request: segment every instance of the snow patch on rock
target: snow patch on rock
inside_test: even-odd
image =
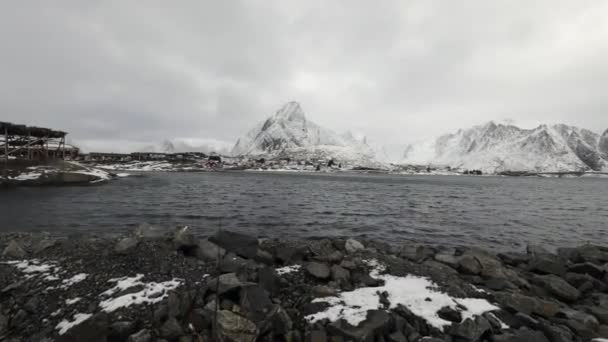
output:
[[[71,328],[80,324],[88,319],[92,316],[92,314],[88,314],[78,313],[73,316],[73,320],[71,321],[63,320],[59,323],[57,325],[55,330],[59,330],[58,334],[61,335],[65,334]]]
[[[142,282],[143,274],[138,274],[134,277],[127,277],[110,279],[109,282],[116,282],[115,286],[104,292],[99,296],[106,297],[110,297],[101,301],[99,305],[104,312],[112,312],[120,308],[145,303],[153,304],[161,301],[168,296],[168,292],[177,288],[182,284],[182,280],[175,278],[171,280],[158,283],[156,282]],[[110,296],[136,286],[141,286],[143,290],[113,298]]]
[[[463,319],[471,318],[489,311],[500,309],[484,299],[474,298],[455,298],[437,290],[437,285],[428,278],[410,275],[403,277],[394,276],[389,274],[380,274],[386,269],[374,260],[369,260],[369,265],[373,267],[370,276],[384,281],[384,285],[379,287],[363,287],[352,291],[342,292],[336,297],[317,298],[312,302],[325,302],[332,305],[324,311],[313,314],[305,317],[310,323],[325,319],[332,321],[343,319],[355,327],[366,319],[368,310],[382,309],[378,294],[387,291],[390,304],[390,309],[395,308],[399,305],[403,305],[416,315],[424,319],[431,325],[440,329],[452,323],[439,317],[437,311],[446,306],[457,310],[460,304],[467,308],[461,312]]]

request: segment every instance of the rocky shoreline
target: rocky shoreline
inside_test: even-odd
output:
[[[42,233],[13,233],[0,235],[0,341],[180,341],[389,341],[393,342],[488,341],[500,342],[535,341],[600,341],[608,336],[608,248],[594,245],[560,249],[554,254],[538,246],[528,246],[527,251],[496,254],[476,248],[444,248],[412,244],[392,245],[379,241],[347,239],[269,240],[222,230],[207,239],[198,239],[185,227],[166,229],[143,224],[127,236],[117,238],[98,236],[60,237]]]

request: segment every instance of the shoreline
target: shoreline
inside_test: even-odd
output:
[[[89,235],[65,238],[46,233],[1,233],[0,244],[3,252],[0,264],[0,337],[7,341],[80,341],[191,341],[220,339],[224,341],[327,341],[335,339],[365,341],[381,338],[388,341],[585,341],[608,336],[608,247],[586,245],[576,248],[560,248],[555,255],[538,246],[528,246],[527,252],[494,253],[477,248],[452,248],[412,244],[391,245],[383,241],[330,238],[291,240],[262,239],[237,233],[219,232],[207,239],[198,239],[186,228],[161,228],[143,224],[126,236],[112,238]]]

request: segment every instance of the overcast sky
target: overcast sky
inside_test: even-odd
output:
[[[541,123],[565,122],[601,132],[608,127],[608,1],[484,1],[368,1],[255,0],[133,1],[9,1],[0,2],[0,119],[66,130],[73,141],[94,150],[127,150],[176,138],[188,138],[195,143],[231,143],[290,99],[300,102],[309,119],[338,132],[348,130],[368,136],[369,140],[381,144],[403,144],[491,120],[509,120],[525,128]]]

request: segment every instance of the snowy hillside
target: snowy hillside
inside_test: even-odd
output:
[[[360,140],[356,139],[350,132],[340,135],[322,127],[307,119],[300,105],[296,102],[288,102],[273,115],[264,121],[259,123],[244,136],[239,139],[232,150],[232,156],[245,156],[284,157],[301,160],[314,159],[334,159],[352,164],[367,165],[373,162],[374,157],[373,152],[364,139]]]
[[[542,125],[532,129],[522,129],[512,125],[506,125],[490,122],[484,125],[441,136],[433,141],[408,146],[404,154],[404,163],[445,165],[465,169],[479,169],[487,173],[506,171],[542,171],[547,172],[593,170],[608,170],[608,131],[602,136],[588,130],[561,124],[548,126]]]

